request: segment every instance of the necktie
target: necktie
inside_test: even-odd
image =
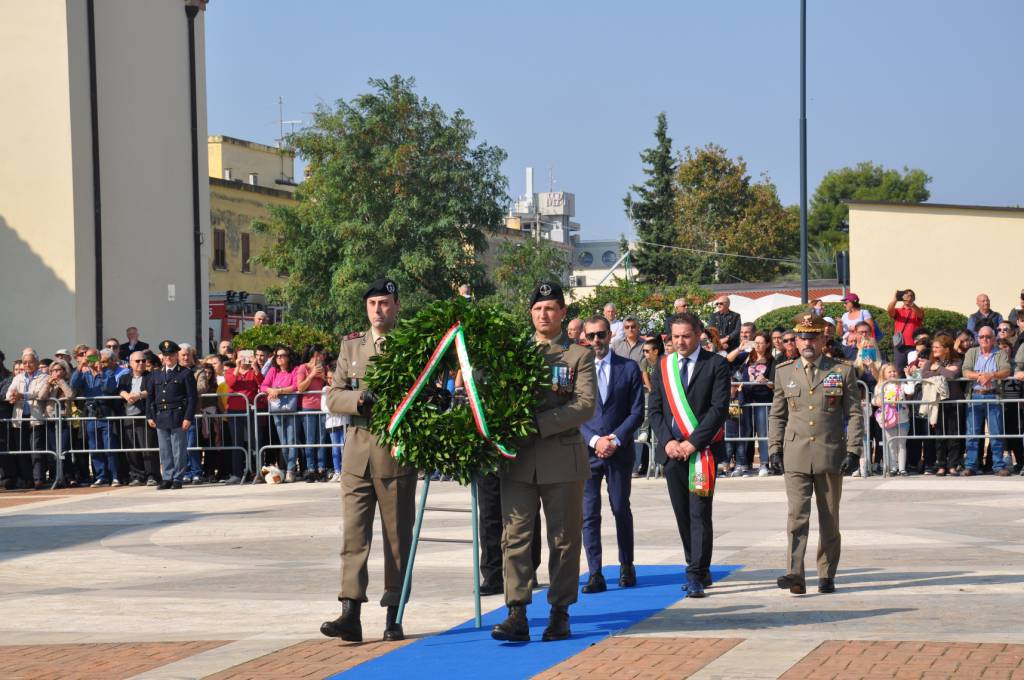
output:
[[[600,361],[598,364],[598,385],[600,397],[603,404],[607,398],[608,379],[607,374],[607,361]]]
[[[380,355],[383,345],[384,339],[383,335],[375,340],[375,352]]]
[[[681,380],[684,388],[688,387],[689,377],[689,367],[691,359],[688,357],[684,357],[682,362],[681,371]]]
[[[806,363],[805,367],[808,376],[809,384],[813,385],[815,381],[816,374],[816,370],[814,364],[810,363]]]

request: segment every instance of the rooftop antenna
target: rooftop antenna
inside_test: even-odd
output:
[[[549,164],[549,192],[554,192],[555,179],[554,178],[554,166]]]
[[[301,125],[303,120],[284,120],[283,115],[283,97],[278,96],[279,114],[279,138],[277,139],[281,165],[280,174],[280,179],[287,180],[288,178],[285,173],[285,150],[284,125],[288,124],[291,125],[291,133],[294,134],[296,125]]]

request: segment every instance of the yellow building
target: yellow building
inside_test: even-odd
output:
[[[272,242],[270,236],[256,233],[252,227],[253,220],[268,220],[268,205],[294,204],[294,154],[290,151],[225,136],[218,135],[208,137],[210,199],[209,272],[210,323],[216,339],[229,339],[237,332],[249,326],[256,311],[265,310],[273,323],[282,320],[283,309],[268,304],[264,294],[269,287],[283,283],[284,273],[270,270],[253,260]]]
[[[993,309],[1004,315],[1021,304],[1020,294],[1024,284],[1024,274],[1013,264],[1018,253],[1024,252],[1024,208],[931,204],[903,204],[863,201],[849,201],[851,288],[863,302],[885,307],[898,289],[913,288],[920,306],[947,309],[967,314],[977,311],[975,300],[977,293],[988,293]]]

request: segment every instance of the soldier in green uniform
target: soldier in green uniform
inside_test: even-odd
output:
[[[862,447],[864,426],[855,372],[852,365],[823,356],[825,321],[812,313],[803,313],[794,320],[800,357],[776,365],[774,395],[769,417],[769,453],[773,472],[784,473],[788,505],[788,536],[787,573],[777,580],[778,587],[796,594],[805,594],[804,557],[808,540],[811,496],[816,498],[820,536],[817,558],[819,592],[830,593],[835,591],[834,580],[840,556],[839,507],[842,489],[842,477],[858,467]]]
[[[380,351],[386,335],[394,327],[399,309],[397,285],[389,279],[379,279],[363,294],[371,327],[369,331],[349,335],[342,341],[332,386],[327,398],[328,409],[333,413],[352,416],[343,453],[341,489],[343,524],[341,587],[339,598],[342,604],[342,613],[337,619],[322,623],[321,631],[324,635],[354,642],[362,641],[360,605],[367,600],[368,571],[367,564],[373,530],[375,507],[380,509],[385,564],[384,593],[380,604],[387,607],[387,622],[383,637],[385,641],[403,640],[404,634],[401,625],[395,622],[400,601],[404,571],[410,550],[415,513],[416,474],[414,469],[399,464],[368,429],[371,411],[378,398],[362,383],[368,364]]]
[[[505,597],[509,612],[507,619],[492,628],[492,638],[504,641],[528,641],[530,637],[525,607],[532,601],[531,582],[534,572],[531,548],[535,519],[542,504],[547,527],[550,585],[547,598],[551,608],[548,625],[542,636],[545,641],[567,639],[570,635],[568,607],[577,600],[582,540],[583,501],[584,483],[591,475],[587,446],[578,427],[592,418],[597,398],[593,351],[571,342],[562,331],[562,323],[567,311],[561,287],[556,283],[541,283],[530,297],[530,310],[537,343],[551,369],[551,386],[541,397],[541,405],[534,415],[539,432],[517,446],[517,457],[500,472],[503,522],[503,553]]]

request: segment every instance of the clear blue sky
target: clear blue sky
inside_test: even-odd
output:
[[[786,204],[798,202],[799,1],[665,2],[410,1],[385,2],[213,0],[205,13],[209,131],[269,143],[277,137],[277,96],[285,97],[285,118],[309,121],[316,102],[333,103],[367,90],[368,77],[415,76],[418,92],[451,111],[460,107],[476,124],[479,139],[505,148],[511,195],[524,192],[524,167],[534,166],[539,190],[548,187],[548,167],[553,167],[557,190],[573,191],[585,240],[633,234],[620,202],[629,185],[642,180],[639,152],[652,143],[656,113],[666,111],[675,148],[716,143],[747,160],[752,177],[769,174]],[[1017,0],[963,1],[808,0],[809,193],[827,170],[869,160],[891,167],[919,167],[933,176],[931,202],[1007,205],[1024,204],[1024,90],[1022,86],[1024,4]]]

